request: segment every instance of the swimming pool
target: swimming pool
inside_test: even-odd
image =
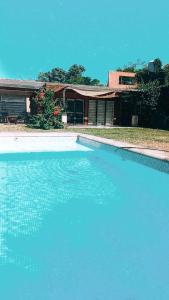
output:
[[[169,176],[167,172],[161,172],[138,161],[120,153],[114,149],[109,150],[104,146],[99,148],[82,143],[78,143],[74,140],[66,147],[58,147],[57,151],[38,152],[39,150],[32,152],[8,153],[0,153],[0,294],[2,300],[33,300],[37,299],[48,300],[101,300],[124,299],[165,300],[169,299],[169,261]]]

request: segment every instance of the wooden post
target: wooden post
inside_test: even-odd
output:
[[[122,125],[122,100],[120,98],[120,116],[119,125]]]
[[[84,100],[84,123],[87,127],[88,123],[88,115],[89,105],[89,101],[88,100]]]
[[[107,110],[107,101],[105,99],[104,103],[105,101],[105,105],[104,116],[104,126],[106,126],[106,122]]]
[[[97,127],[98,114],[98,100],[96,100],[96,125]]]
[[[63,93],[63,107],[65,111],[66,109],[66,90],[64,88]]]
[[[112,101],[112,127],[114,125],[115,113],[115,103],[116,102]]]

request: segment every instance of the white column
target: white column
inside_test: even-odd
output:
[[[29,113],[30,113],[30,97],[26,97],[26,112]]]

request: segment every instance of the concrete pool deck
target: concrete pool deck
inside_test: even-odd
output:
[[[32,151],[36,148],[35,152],[36,151],[55,151],[55,146],[56,140],[50,139],[59,137],[61,143],[61,138],[68,139],[67,143],[66,143],[64,148],[60,147],[60,151],[64,150],[69,144],[70,138],[75,142],[79,136],[80,137],[86,140],[91,142],[93,141],[99,143],[111,146],[117,147],[117,148],[126,150],[140,154],[150,157],[165,161],[169,161],[169,152],[154,149],[146,148],[147,147],[132,144],[123,142],[90,135],[73,132],[51,132],[53,131],[47,132],[48,131],[42,132],[31,132],[11,131],[5,132],[5,131],[0,133],[0,153],[12,152],[16,152],[18,150],[26,152]],[[46,138],[45,145],[43,139],[43,144],[38,142],[37,138]],[[19,140],[16,138],[22,138],[22,145],[19,149]],[[80,149],[79,146],[74,148],[74,151]],[[31,141],[25,138],[33,138],[33,140]],[[12,151],[11,147],[15,147],[15,151]],[[81,151],[85,150],[82,145]]]
[[[68,133],[64,134],[60,133],[55,134],[49,133],[36,133],[8,132],[10,133],[6,133],[0,134],[0,153],[13,153],[46,152],[56,152],[79,151],[91,151],[93,150],[89,148],[76,142],[77,140],[77,134]]]

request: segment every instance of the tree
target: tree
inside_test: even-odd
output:
[[[43,72],[45,73],[41,72],[38,76],[38,80],[44,82],[59,82],[63,83],[66,82],[66,73],[63,69],[59,68],[53,68],[52,70],[48,72]]]
[[[151,77],[150,73],[147,68],[143,68],[143,69],[137,71],[136,74],[136,80],[138,84],[145,84],[149,82],[151,79],[152,81],[152,75]]]
[[[97,79],[91,79],[90,84],[91,85],[95,85],[93,86],[100,85],[101,85],[100,81]]]
[[[136,73],[139,68],[140,70],[140,66],[142,68],[145,64],[145,62],[139,59],[136,60],[138,61],[134,62],[136,63],[130,62],[122,68],[119,68],[115,71],[130,72],[134,72]]]
[[[163,85],[165,80],[164,77],[165,77],[164,70],[162,67],[162,63],[160,59],[158,58],[157,58],[153,60],[154,68],[154,72],[150,72],[147,66],[143,66],[145,67],[141,69],[136,71],[136,77],[137,83],[145,84],[150,82],[151,81],[159,81],[159,84],[162,85]]]
[[[38,79],[38,81],[46,82],[50,82],[50,72],[40,72],[37,79]]]
[[[141,96],[143,105],[145,105],[152,109],[153,110],[157,108],[158,102],[160,95],[160,84],[158,80],[153,80],[155,81],[150,81],[147,83],[142,83],[139,87],[140,92],[141,90]]]
[[[75,64],[71,66],[68,71],[66,75],[66,79],[68,83],[72,83],[76,82],[79,83],[79,81],[83,80],[83,73],[87,70],[85,70],[84,66]]]
[[[63,83],[76,84],[95,85],[100,85],[100,81],[97,79],[92,79],[91,77],[87,77],[83,75],[85,72],[86,71],[84,66],[80,65],[74,64],[66,71],[61,68],[59,68],[57,67],[48,72],[42,72],[38,75],[38,79],[39,81],[50,82],[56,82]]]
[[[66,75],[67,77],[66,71],[65,71],[61,68],[53,68],[50,73],[50,81],[58,82],[63,83],[67,82],[66,81]]]
[[[162,61],[158,58],[153,59],[154,68],[154,72],[150,72],[147,65],[141,62],[134,64],[130,63],[122,69],[117,69],[120,71],[134,71],[136,74],[136,81],[138,85],[137,96],[134,101],[136,112],[139,116],[139,126],[151,127],[156,128],[169,129],[169,107],[168,103],[169,95],[169,63],[163,66]],[[131,97],[127,100],[130,101]]]
[[[169,86],[169,64],[166,64],[163,68],[164,72],[165,84],[167,86]]]
[[[158,73],[162,70],[162,63],[160,59],[158,58],[157,58],[154,60],[155,72]]]

